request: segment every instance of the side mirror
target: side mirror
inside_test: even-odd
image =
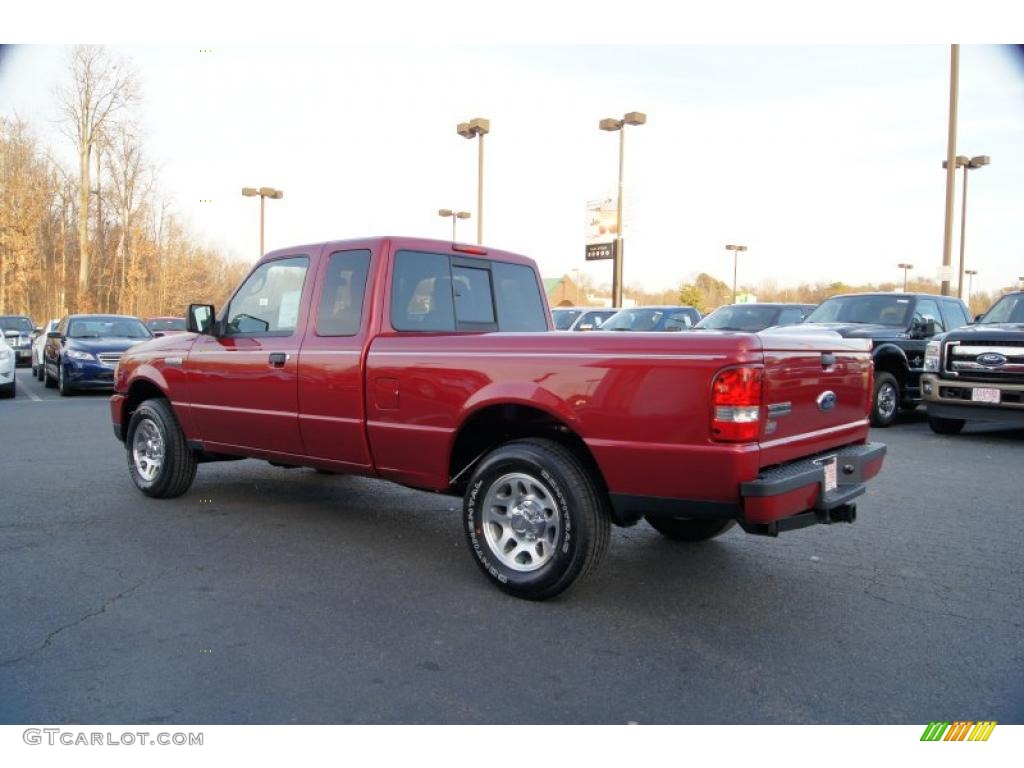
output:
[[[63,335],[58,331],[52,331],[47,334],[47,339],[52,339],[59,340],[63,339]]]
[[[928,338],[935,335],[936,331],[936,324],[934,320],[930,319],[922,322],[919,326],[919,331],[922,338]]]
[[[190,304],[187,317],[187,330],[194,333],[205,334],[211,334],[214,325],[215,315],[215,309],[213,305],[197,304]]]
[[[980,323],[984,317],[984,313],[980,313],[980,314],[975,315],[973,322],[976,323]]]

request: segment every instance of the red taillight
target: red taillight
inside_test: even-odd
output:
[[[712,413],[711,432],[713,440],[731,442],[748,442],[757,440],[760,430],[761,402],[763,369],[756,367],[739,367],[723,370],[715,377],[712,387]]]
[[[452,243],[452,250],[459,252],[476,255],[487,255],[487,250],[482,247],[458,243]]]

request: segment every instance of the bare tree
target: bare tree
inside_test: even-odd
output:
[[[74,142],[78,152],[80,169],[78,219],[79,262],[76,303],[80,308],[88,299],[90,271],[88,232],[90,184],[90,160],[93,151],[118,114],[134,105],[139,99],[137,79],[129,61],[112,57],[100,46],[80,46],[72,49],[68,64],[70,81],[57,87],[55,95],[62,118],[63,131]]]
[[[119,230],[115,255],[114,266],[119,275],[116,305],[121,312],[137,304],[139,285],[135,279],[129,287],[129,279],[136,276],[135,255],[131,247],[133,230],[140,209],[150,195],[153,182],[152,175],[144,164],[138,126],[120,122],[111,132],[107,157],[107,167],[112,187],[113,200],[117,210]]]

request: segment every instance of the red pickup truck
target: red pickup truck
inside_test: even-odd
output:
[[[412,487],[464,497],[464,524],[471,551],[485,574],[508,593],[537,600],[557,595],[594,568],[608,545],[610,524],[627,526],[644,519],[668,538],[699,542],[739,525],[749,533],[772,535],[811,524],[855,521],[855,499],[881,467],[886,447],[867,442],[872,372],[869,342],[828,333],[553,333],[536,265],[528,258],[488,248],[411,238],[385,237],[300,246],[269,253],[255,266],[218,316],[211,305],[189,306],[189,333],[147,341],[126,351],[117,368],[111,412],[115,435],[125,444],[130,475],[143,494],[170,498],[188,491],[200,462],[254,457],[282,465],[383,478]]]

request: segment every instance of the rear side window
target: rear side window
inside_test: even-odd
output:
[[[501,331],[516,332],[544,332],[548,330],[543,305],[534,270],[526,265],[493,262],[492,266],[498,317],[498,326]]]
[[[355,336],[361,328],[365,290],[370,260],[370,250],[334,252],[330,257],[321,292],[316,321],[316,333],[321,336]]]
[[[779,317],[776,324],[781,325],[798,324],[802,322],[805,317],[809,314],[810,309],[794,308],[787,308],[780,311]]]
[[[449,259],[446,255],[406,251],[400,251],[396,254],[392,287],[391,310],[392,324],[395,329],[401,331],[455,331],[455,323]]]

